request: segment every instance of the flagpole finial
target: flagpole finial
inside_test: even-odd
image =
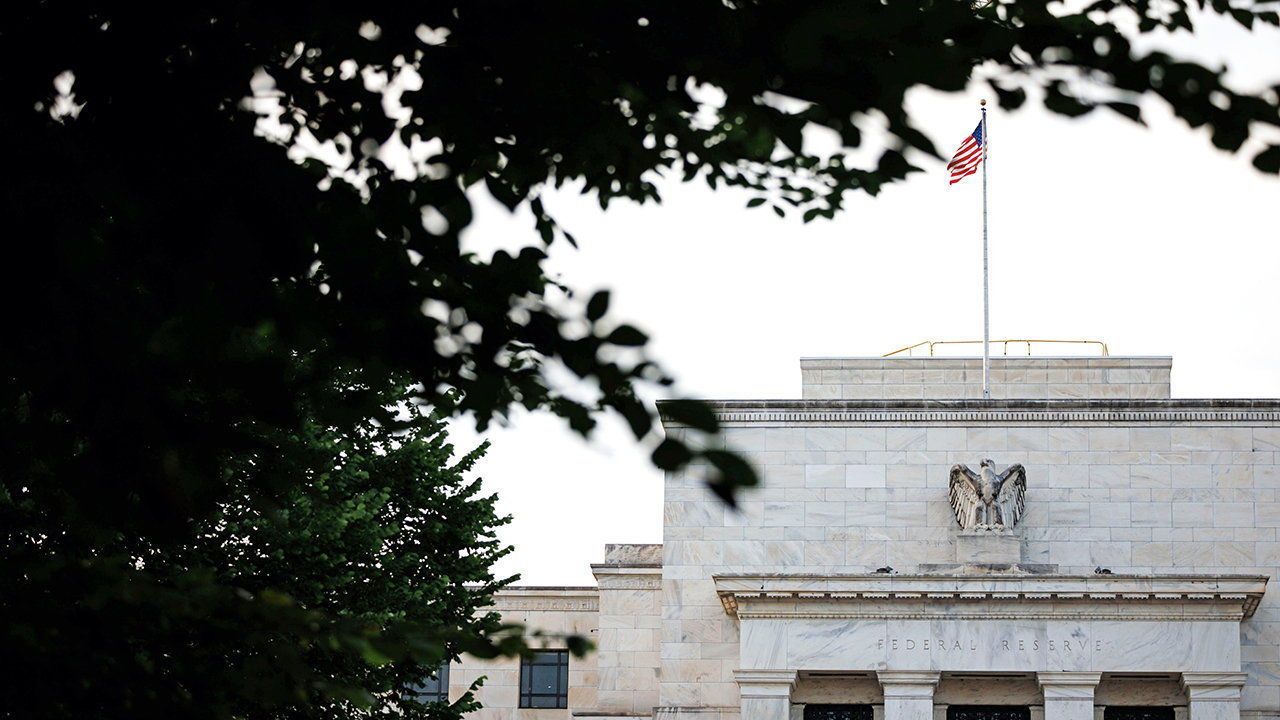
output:
[[[985,98],[980,100],[980,105],[985,107],[985,106],[987,103],[986,99]]]

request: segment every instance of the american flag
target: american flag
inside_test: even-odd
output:
[[[953,185],[969,175],[974,174],[983,159],[985,150],[983,138],[983,124],[980,122],[973,132],[966,138],[954,155],[947,168],[950,173],[950,180],[949,184]]]

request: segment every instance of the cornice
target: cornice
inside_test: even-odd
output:
[[[594,575],[661,575],[662,563],[607,564],[591,564],[590,567]]]
[[[1268,577],[1249,575],[1115,575],[1093,576],[1047,575],[1021,576],[923,575],[717,575],[712,577],[726,613],[739,618],[784,618],[1005,619],[1059,618],[1063,619],[1240,620],[1253,616],[1265,592]]]
[[[543,586],[507,587],[494,594],[492,605],[484,609],[499,611],[599,611],[599,590],[593,587]]]
[[[725,425],[760,425],[773,426],[899,424],[930,425],[978,423],[1031,425],[1040,424],[1174,424],[1179,423],[1272,424],[1280,422],[1280,399],[1053,400],[1007,399],[1003,400],[736,400],[707,401],[718,420]],[[685,427],[667,417],[661,401],[658,406],[665,426],[671,428]]]
[[[629,565],[607,564],[594,564],[590,566],[599,586],[602,591],[616,590],[661,590],[662,564],[635,564]]]

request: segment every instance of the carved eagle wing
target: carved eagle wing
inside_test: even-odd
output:
[[[999,505],[1001,518],[1005,527],[1011,529],[1017,525],[1025,511],[1026,472],[1022,464],[1015,464],[1008,467],[1000,476],[1001,482],[997,501]]]
[[[964,465],[958,464],[953,466],[950,472],[949,492],[951,505],[955,514],[957,521],[964,530],[974,527],[977,522],[976,518],[978,509],[982,504],[977,484],[980,478]]]

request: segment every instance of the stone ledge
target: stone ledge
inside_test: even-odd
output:
[[[493,603],[484,610],[511,611],[599,611],[599,593],[596,587],[570,586],[511,586],[498,591],[493,596]]]
[[[1157,399],[1099,400],[1062,400],[996,399],[992,400],[725,400],[706,401],[721,423],[735,425],[792,426],[854,424],[962,424],[967,422],[1032,424],[1181,423],[1280,423],[1280,399],[1161,400]],[[663,412],[664,401],[657,405],[667,428],[683,428],[683,424],[673,421]]]
[[[966,575],[977,576],[1006,575],[1054,575],[1058,573],[1059,564],[1015,562],[1017,563],[952,563],[922,564],[918,566],[919,573],[923,575]]]
[[[945,356],[896,356],[803,357],[799,359],[802,368],[924,368],[943,365],[981,366],[982,355],[949,355]],[[990,357],[991,368],[1001,365],[1012,365],[1022,367],[1044,368],[1052,365],[1107,368],[1130,367],[1137,364],[1166,368],[1171,366],[1173,357],[1165,355],[1081,356],[1048,355],[1014,356],[1001,356]]]
[[[818,617],[989,618],[1078,617],[1113,619],[1149,619],[1164,616],[1179,619],[1239,620],[1251,617],[1262,600],[1269,577],[1257,575],[923,575],[811,575],[769,574],[765,575],[715,575],[711,576],[726,614],[739,617]]]

